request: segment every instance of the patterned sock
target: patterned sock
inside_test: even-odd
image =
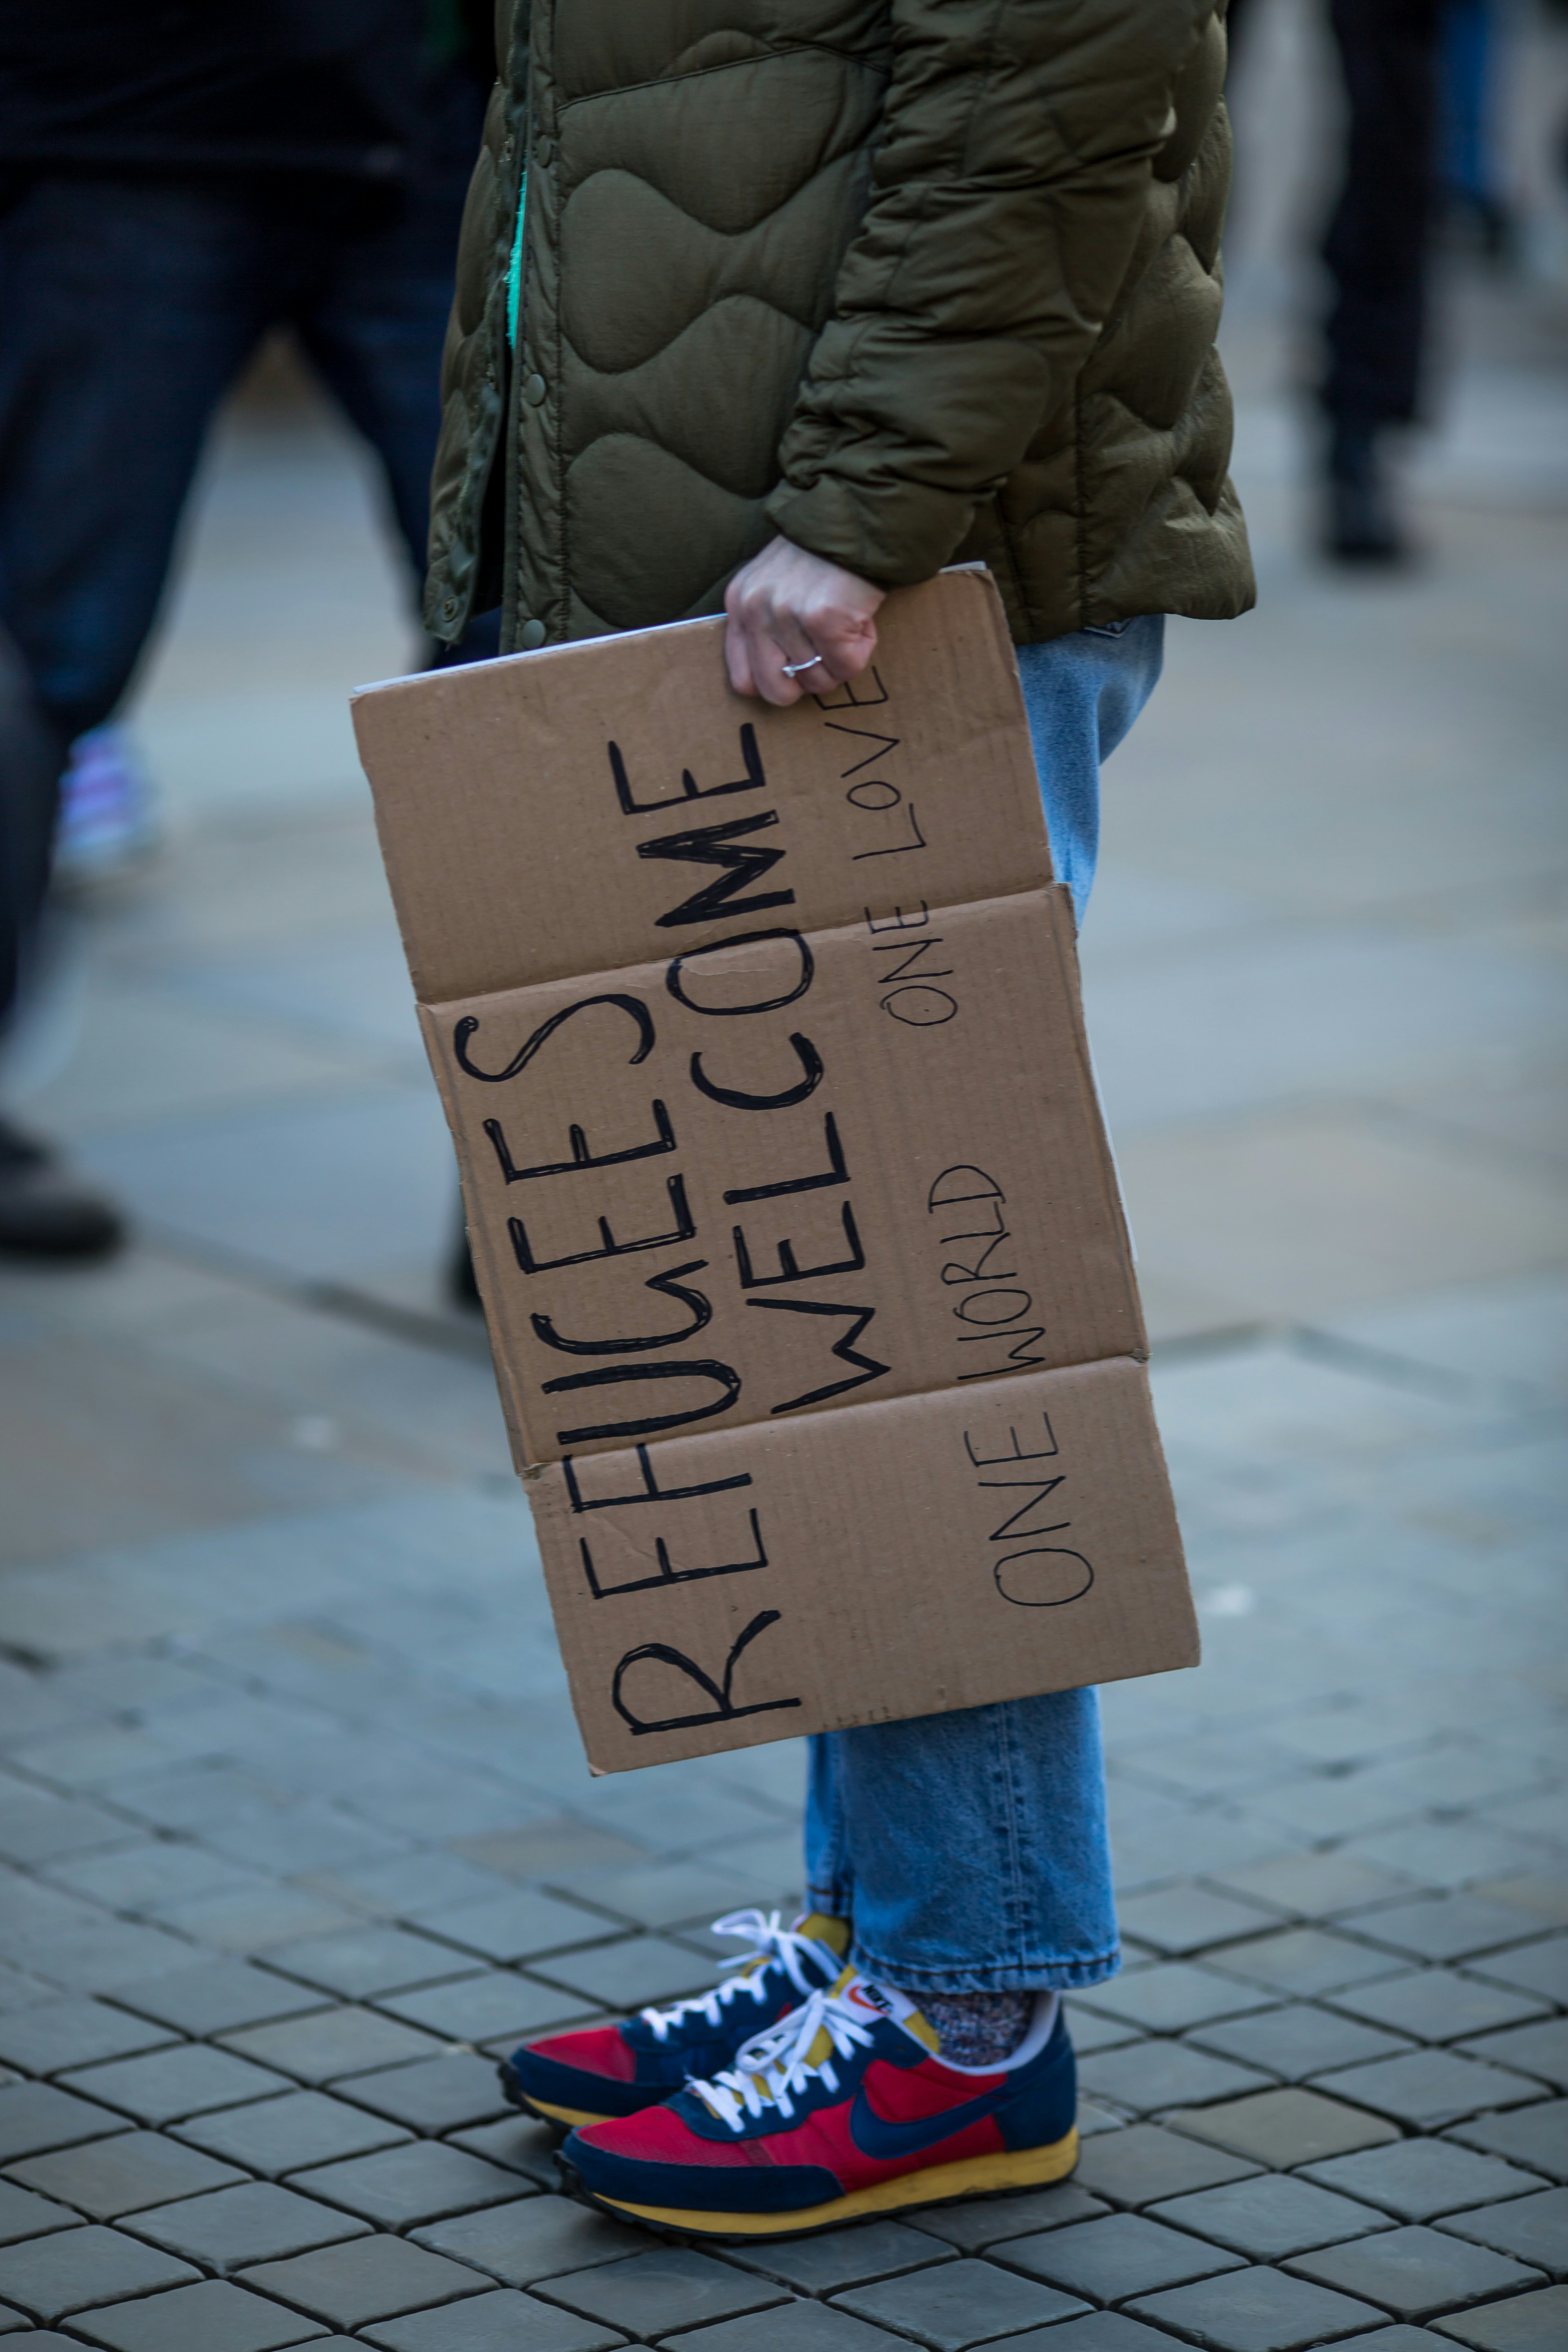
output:
[[[962,2067],[981,2067],[1002,2063],[1019,2047],[1027,2032],[1036,2000],[1033,1990],[953,1994],[942,1993],[910,1995],[940,2036],[940,2056]]]

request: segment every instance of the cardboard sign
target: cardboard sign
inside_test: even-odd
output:
[[[1070,901],[1054,880],[1016,666],[993,584],[963,570],[887,601],[874,670],[782,712],[729,692],[718,621],[700,621],[395,681],[356,697],[355,721],[427,1045],[458,1149],[469,1229],[514,1454],[532,1501],[563,1654],[590,1761],[602,1770],[1194,1664],[1197,1635],[1143,1368],[1144,1339],[1127,1238],[1082,1031]]]

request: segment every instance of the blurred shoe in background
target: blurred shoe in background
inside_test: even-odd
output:
[[[89,730],[74,740],[62,781],[52,880],[57,888],[80,887],[110,878],[144,858],[157,845],[159,834],[151,780],[133,737],[123,725],[110,721]]]
[[[0,1117],[0,1255],[46,1259],[100,1258],[116,1250],[125,1239],[125,1226],[120,1213],[103,1194],[72,1173],[51,1148]]]
[[[1415,551],[1400,510],[1395,475],[1389,458],[1389,432],[1373,424],[1336,417],[1331,424],[1325,486],[1324,551],[1333,560],[1349,563],[1396,567],[1410,562]]]

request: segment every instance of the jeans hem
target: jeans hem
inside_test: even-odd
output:
[[[1109,1979],[1121,1969],[1121,1953],[1117,1948],[1089,1959],[1044,1959],[1026,1965],[991,1963],[945,1967],[905,1964],[871,1953],[856,1939],[848,1955],[853,1965],[867,1976],[910,1994],[930,1993],[949,1994],[1083,1990]]]

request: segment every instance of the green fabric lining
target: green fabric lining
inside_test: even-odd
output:
[[[520,183],[517,215],[508,277],[507,309],[507,331],[509,346],[515,350],[519,331],[521,284],[522,246],[526,194],[526,174]]]

